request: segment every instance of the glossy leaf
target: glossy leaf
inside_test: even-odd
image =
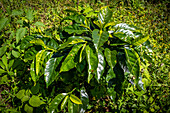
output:
[[[47,87],[55,80],[59,73],[57,72],[55,72],[56,67],[58,66],[63,57],[62,55],[61,57],[51,58],[47,61],[44,74],[45,78],[46,85]]]
[[[96,29],[94,31],[93,29],[92,36],[94,45],[97,51],[98,51],[101,46],[107,41],[109,37],[109,33],[104,31],[103,31],[100,36],[99,31],[100,30]]]
[[[106,58],[106,60],[108,63],[108,64],[111,68],[112,69],[113,69],[117,62],[117,57],[116,59],[117,51],[115,50],[112,51],[108,48],[106,48],[104,54]]]
[[[80,93],[80,98],[82,102],[82,103],[79,108],[79,111],[82,113],[83,112],[84,113],[86,110],[89,104],[89,97],[84,87],[82,87]]]
[[[86,48],[86,56],[88,64],[88,83],[90,83],[90,81],[92,78],[94,74],[94,73],[97,69],[98,65],[98,61],[96,53],[94,53],[92,49],[91,49],[89,45],[87,45]]]
[[[30,67],[30,74],[32,79],[34,83],[35,84],[37,80],[37,78],[35,68],[35,61],[33,60]]]
[[[70,95],[70,99],[73,103],[78,104],[82,104],[82,101],[76,96],[72,94]]]
[[[84,44],[79,44],[81,45],[75,45],[69,53],[63,62],[61,68],[60,69],[60,73],[65,71],[69,71],[70,69],[74,68],[76,64],[74,60],[75,57],[79,50],[83,45]]]
[[[104,56],[101,50],[100,52],[99,50],[98,55],[98,61],[97,74],[96,73],[97,77],[97,78],[98,83],[100,79],[104,72],[104,69],[106,64],[105,63]]]
[[[27,104],[25,104],[24,109],[27,113],[33,113],[33,107],[32,107]]]
[[[6,52],[7,48],[6,46],[2,46],[0,49],[0,57]]]
[[[64,108],[66,105],[69,98],[68,94],[64,99],[61,104],[61,110],[64,109]]]
[[[136,84],[139,78],[140,66],[140,60],[139,56],[136,51],[132,48],[126,48],[124,49],[126,54],[127,64],[129,71],[136,77],[135,82],[136,80]]]
[[[44,47],[45,47],[45,45],[43,41],[41,39],[37,38],[38,39],[35,39],[29,42],[35,44],[36,45],[40,45]]]
[[[20,49],[23,49],[21,50],[26,49],[30,46],[32,45],[34,45],[29,42],[35,38],[32,36],[26,36],[21,42]]]
[[[73,104],[69,98],[68,100],[68,112],[70,113],[74,113]]]
[[[116,76],[113,70],[113,68],[110,68],[108,71],[107,75],[106,76],[106,81],[108,84],[110,80],[114,78],[116,78]]]
[[[27,31],[26,28],[19,28],[18,30],[17,28],[16,35],[16,40],[17,44],[21,39],[22,41],[22,38],[26,35]]]
[[[43,50],[39,51],[36,55],[36,73],[37,77],[40,70],[41,66],[42,63],[41,62],[42,59],[41,58],[43,54],[45,51],[46,50]]]
[[[45,102],[44,102],[41,100],[40,100],[39,96],[36,96],[34,95],[30,98],[29,103],[30,105],[34,107],[38,107],[43,104],[45,104]]]
[[[106,7],[101,8],[100,12],[98,14],[98,20],[103,24],[107,24],[111,18],[112,16],[112,11],[108,8],[110,7],[104,6]]]
[[[136,46],[138,46],[143,43],[149,39],[149,36],[145,36],[147,37],[141,37],[143,38],[139,37],[132,41],[132,44]]]
[[[33,60],[36,56],[36,54],[39,52],[34,48],[36,47],[32,47],[30,48],[26,51],[24,55],[24,59],[25,61],[29,60]]]
[[[87,43],[85,43],[82,48],[80,54],[79,62],[81,62],[83,58],[83,56],[82,55]]]
[[[0,31],[6,26],[8,22],[8,18],[1,18],[0,23]]]
[[[114,27],[118,29],[122,29],[126,30],[135,31],[137,29],[133,27],[132,27],[125,23],[119,23],[121,24],[116,24]]]
[[[67,94],[68,93],[62,93],[60,94],[59,94],[54,98],[49,106],[48,112],[49,111],[50,113],[57,112],[58,111],[58,107],[61,102]]]

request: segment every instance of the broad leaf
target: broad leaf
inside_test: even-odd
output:
[[[136,46],[138,46],[143,43],[149,39],[149,36],[145,36],[147,37],[139,37],[132,41],[132,44]]]
[[[96,29],[94,30],[93,30],[92,34],[93,42],[97,52],[98,52],[99,48],[107,41],[109,37],[109,33],[105,31],[102,32],[100,36],[99,31],[100,30]]]
[[[34,83],[35,84],[36,84],[37,78],[35,71],[35,61],[33,60],[30,67],[30,74],[32,79]]]
[[[0,49],[0,57],[6,52],[7,48],[6,46],[2,46]]]
[[[39,96],[36,96],[34,95],[30,98],[29,103],[30,105],[34,107],[38,107],[43,104],[45,104],[45,102],[44,102],[41,100],[40,100]]]
[[[68,100],[68,112],[70,113],[74,113],[73,104],[69,98]]]
[[[27,104],[24,106],[24,110],[28,113],[33,113],[33,107],[32,107]]]
[[[82,87],[80,93],[80,98],[82,102],[82,103],[79,108],[79,111],[82,113],[83,112],[84,113],[86,110],[89,104],[89,97],[84,87]]]
[[[20,49],[23,49],[21,50],[25,49],[29,48],[27,47],[34,45],[29,42],[35,38],[32,36],[26,36],[21,42]]]
[[[97,74],[96,73],[97,77],[97,78],[98,83],[100,79],[104,72],[104,69],[106,64],[105,63],[104,56],[101,50],[100,52],[99,50],[98,55],[98,61]]]
[[[38,77],[39,71],[40,71],[43,60],[42,59],[42,55],[44,54],[45,50],[43,50],[39,51],[36,55],[36,74]]]
[[[115,50],[111,51],[110,49],[106,48],[104,54],[106,58],[106,60],[111,68],[112,69],[113,69],[117,62],[117,57],[116,59],[117,51]]]
[[[74,68],[76,64],[74,60],[75,57],[79,50],[83,45],[84,44],[79,44],[81,45],[74,45],[74,46],[65,59],[62,64],[61,68],[60,69],[60,73],[65,71],[69,71],[70,69]]]
[[[98,20],[103,24],[107,24],[111,18],[112,16],[112,11],[108,8],[110,7],[106,6],[102,8],[101,8],[100,12],[98,14]]]
[[[59,64],[63,57],[62,55],[61,57],[51,58],[47,61],[45,69],[45,73],[44,73],[46,85],[47,87],[55,80],[59,73],[58,74],[55,70],[56,68]]]
[[[60,94],[59,94],[54,98],[49,106],[48,112],[49,111],[50,113],[57,112],[58,111],[58,107],[61,102],[67,94],[68,93],[62,93]]]
[[[17,58],[21,55],[20,54],[18,51],[12,50],[12,55],[16,58]]]
[[[31,40],[30,43],[32,43],[36,45],[40,45],[44,47],[45,49],[45,44],[44,43],[41,39],[37,38],[38,39]]]
[[[139,56],[136,51],[132,48],[126,48],[124,49],[126,54],[127,64],[129,70],[136,78],[135,77],[136,84],[138,82],[140,69],[140,60]]]
[[[0,74],[6,73],[6,71],[2,69],[0,69]]]
[[[34,18],[33,11],[34,10],[28,9],[27,8],[26,17],[30,22],[32,22]]]
[[[32,47],[30,48],[26,51],[24,55],[24,59],[25,61],[29,60],[33,60],[38,52],[35,48],[36,47]]]
[[[19,28],[16,32],[16,40],[17,44],[21,39],[22,41],[22,38],[26,35],[27,31],[27,29],[25,28]]]
[[[22,99],[25,95],[25,90],[23,89],[19,91],[16,95],[16,96],[18,99]]]
[[[1,18],[0,23],[0,32],[8,23],[8,18]]]
[[[70,99],[73,103],[78,104],[82,104],[82,101],[76,96],[72,94],[70,95]]]
[[[34,25],[38,27],[45,27],[44,23],[40,22],[36,22]]]
[[[61,104],[61,110],[65,107],[69,98],[68,94],[64,99]]]
[[[8,71],[8,60],[6,55],[5,54],[2,58],[2,61],[5,66],[7,71]]]
[[[90,81],[94,75],[95,71],[97,70],[98,64],[98,59],[96,53],[94,53],[92,49],[91,49],[89,45],[87,46],[86,47],[86,56],[88,64],[88,83],[90,83]]]

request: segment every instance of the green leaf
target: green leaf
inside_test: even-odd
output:
[[[81,106],[80,104],[80,109],[78,110],[82,110],[80,111],[85,112],[89,104],[89,97],[84,87],[82,87],[80,93],[80,98],[82,102]]]
[[[12,15],[14,16],[18,16],[23,14],[23,11],[16,10],[12,10]]]
[[[112,11],[108,8],[110,7],[106,6],[104,8],[103,6],[98,14],[98,20],[103,24],[107,24],[111,18],[112,16]]]
[[[7,56],[5,54],[2,58],[2,61],[5,66],[8,72],[8,66],[7,62],[8,64]]]
[[[16,40],[17,44],[21,39],[22,41],[22,39],[25,35],[27,32],[26,28],[19,28],[18,30],[17,28],[16,35]]]
[[[42,55],[44,54],[45,50],[43,50],[39,51],[36,55],[36,74],[38,77],[39,71],[40,71],[43,60],[42,59]]]
[[[86,48],[86,56],[88,64],[88,83],[90,83],[90,81],[92,78],[94,74],[94,73],[97,69],[98,65],[98,61],[96,53],[94,53],[92,49],[91,49],[89,45],[87,45]]]
[[[61,57],[51,58],[47,61],[45,69],[45,74],[44,72],[46,85],[47,87],[55,80],[59,73],[55,71],[55,70],[59,64],[63,57],[62,55]]]
[[[132,41],[132,45],[138,46],[143,43],[149,39],[149,36],[144,36],[146,37],[141,37],[143,38],[139,37]]]
[[[115,50],[112,51],[108,48],[106,48],[104,54],[106,58],[106,60],[108,63],[108,64],[111,68],[112,69],[113,69],[117,62],[117,57],[116,59],[117,51]]]
[[[8,18],[1,18],[0,23],[0,32],[8,23]]]
[[[60,73],[65,71],[69,71],[70,69],[74,68],[76,64],[74,60],[75,57],[79,50],[83,45],[84,44],[80,44],[78,45],[74,45],[74,46],[65,59],[62,64],[61,68],[60,69]]]
[[[83,56],[82,55],[87,43],[85,43],[82,48],[80,54],[79,63],[82,62]]]
[[[23,89],[19,91],[16,95],[16,96],[18,99],[22,99],[25,95],[25,90]]]
[[[38,27],[45,27],[44,23],[40,22],[36,22],[34,25]]]
[[[45,102],[44,102],[41,100],[40,100],[39,96],[36,96],[34,95],[30,98],[29,103],[30,105],[34,107],[38,107],[43,104],[45,104]]]
[[[98,52],[99,48],[107,41],[109,37],[109,33],[105,31],[102,31],[101,35],[100,36],[99,31],[100,30],[97,29],[93,30],[92,34],[93,42],[97,52]]]
[[[70,34],[74,33],[79,34],[81,34],[88,31],[89,30],[78,30],[72,29],[70,28],[71,29],[68,28],[63,30],[65,30],[65,32],[68,32]]]
[[[24,96],[23,96],[22,100],[21,98],[22,103],[28,101],[30,97],[26,95]]]
[[[35,48],[36,47],[32,47],[30,48],[25,52],[24,57],[25,62],[26,61],[35,59],[36,55],[38,52]]]
[[[29,48],[27,47],[34,45],[29,42],[35,38],[32,36],[26,36],[21,42],[20,49],[23,50]]]
[[[20,54],[18,51],[12,50],[12,55],[16,58],[17,58],[21,55]]]
[[[44,47],[45,49],[45,44],[44,43],[41,39],[37,38],[38,39],[31,40],[30,43],[32,43],[36,45],[40,45]]]
[[[69,98],[68,101],[68,112],[70,113],[74,113],[73,104],[70,100]]]
[[[30,74],[32,79],[34,83],[35,84],[37,80],[37,77],[35,71],[35,61],[33,60],[30,67]]]
[[[49,106],[48,112],[53,113],[53,112],[57,112],[58,111],[58,107],[61,102],[67,94],[68,93],[62,93],[60,94],[59,94],[54,98]]]
[[[69,98],[68,94],[64,99],[61,104],[61,110],[65,107]]]
[[[136,77],[135,80],[136,84],[138,82],[140,69],[140,58],[136,51],[132,48],[128,48],[128,47],[124,49],[126,54],[127,64],[129,71]]]
[[[32,107],[27,104],[25,104],[24,109],[27,113],[33,113],[33,107]]]
[[[104,72],[105,64],[104,56],[101,50],[100,52],[99,50],[98,55],[98,61],[97,74],[96,73],[97,77],[97,78],[98,83],[100,79]]]
[[[32,22],[34,18],[33,11],[34,10],[28,9],[27,8],[26,17],[30,22]]]
[[[32,94],[37,94],[38,93],[40,88],[40,87],[38,82],[35,86],[32,86],[31,90]]]
[[[0,57],[6,52],[7,48],[6,46],[2,46],[0,49]]]
[[[108,71],[107,75],[106,76],[106,80],[108,84],[110,80],[114,78],[116,78],[116,76],[113,70],[113,68],[110,68]]]
[[[2,69],[0,69],[0,74],[6,73],[6,71]]]
[[[82,101],[76,96],[72,94],[70,95],[70,99],[73,103],[78,104],[82,104]]]

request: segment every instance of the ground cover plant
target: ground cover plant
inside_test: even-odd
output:
[[[170,80],[169,67],[169,38],[168,7],[169,1],[157,1],[159,2],[141,0],[131,1],[133,0],[115,1],[84,1],[80,0],[54,1],[29,1],[24,0],[16,1],[8,1],[2,0],[0,3],[1,8],[0,23],[0,93],[0,112],[26,112],[30,113],[45,112],[67,112],[72,113],[83,112],[169,112],[169,84]]]

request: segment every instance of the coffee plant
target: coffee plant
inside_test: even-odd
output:
[[[166,111],[168,108],[168,99],[169,91],[168,87],[169,81],[166,76],[168,72],[166,63],[169,61],[164,59],[162,63],[156,62],[157,58],[153,51],[151,43],[155,44],[152,36],[147,33],[152,31],[142,27],[140,24],[131,24],[126,16],[119,16],[120,13],[126,15],[126,8],[121,10],[122,5],[123,6],[135,8],[131,10],[139,9],[144,10],[141,5],[145,3],[137,4],[141,1],[127,1],[113,3],[109,1],[105,3],[105,4],[111,3],[118,6],[114,7],[105,6],[104,3],[95,1],[87,1],[91,4],[81,7],[83,1],[72,1],[74,6],[70,7],[57,8],[58,13],[51,5],[49,8],[50,13],[44,14],[36,10],[24,8],[24,10],[20,9],[12,9],[12,3],[6,10],[3,5],[11,2],[0,2],[3,11],[7,10],[7,14],[3,14],[3,17],[0,18],[0,66],[0,83],[4,89],[0,89],[2,94],[0,111],[5,112],[25,112],[29,113],[46,112],[50,113],[59,112],[79,113],[90,112],[157,112]],[[159,65],[165,70],[160,79],[160,76],[155,76],[162,70],[154,71]],[[13,103],[13,108],[5,110],[3,102],[6,103]],[[38,18],[43,15],[44,20],[40,22]],[[127,12],[129,17],[133,14],[131,12]],[[96,7],[96,10],[92,9],[90,5]],[[138,14],[143,16],[143,11]],[[46,18],[47,25],[43,22]],[[163,59],[166,56],[158,56]],[[61,3],[54,1],[50,1],[56,3]],[[119,7],[121,9],[115,9]],[[135,22],[140,20],[134,20]],[[166,82],[162,79],[167,80]],[[158,92],[153,91],[158,90]]]

